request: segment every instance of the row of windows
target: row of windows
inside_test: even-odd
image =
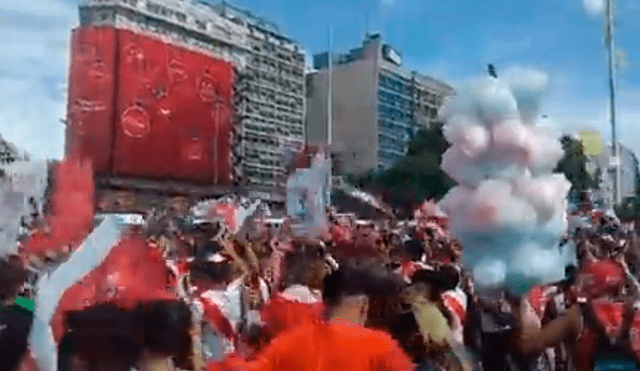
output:
[[[300,96],[304,95],[304,84],[272,74],[262,71],[247,69],[242,76],[244,80],[250,83],[261,83],[259,84],[275,87],[287,91],[291,94]]]
[[[263,128],[273,128],[274,132],[278,134],[287,137],[303,137],[303,127],[295,125],[290,125],[279,123],[275,121],[265,120],[257,116],[252,116],[250,117],[246,117],[241,123],[248,129],[253,130],[258,127]],[[263,129],[259,131],[266,131]],[[291,138],[290,138],[290,140],[296,140]]]
[[[433,119],[437,118],[437,109],[429,105],[417,105],[412,101],[399,95],[380,90],[378,94],[379,102],[388,106],[402,110],[405,112],[411,112]]]
[[[258,163],[265,166],[282,167],[282,161],[278,160],[265,159],[258,155],[252,154],[246,154],[242,157],[248,161],[253,160],[254,160]]]
[[[248,124],[244,124],[244,126],[247,130],[251,130],[256,132],[263,133],[268,135],[272,134],[271,135],[276,133],[276,129],[272,127],[266,126]]]
[[[289,112],[284,112],[281,110],[274,110],[267,107],[269,106],[261,105],[258,103],[247,102],[245,114],[248,115],[256,115],[266,119],[276,120],[282,122],[289,124],[294,127],[303,125],[303,123],[301,115],[293,115]]]
[[[379,145],[380,149],[384,149],[404,154],[406,150],[406,142],[401,140],[393,139],[387,136],[383,135],[379,135]]]
[[[408,81],[398,76],[393,76],[386,74],[380,74],[379,85],[380,86],[385,89],[414,98],[421,102],[439,106],[442,104],[442,97],[439,95],[426,90],[420,85],[415,84],[414,82]]]
[[[396,135],[403,135],[409,137],[413,136],[413,130],[411,126],[405,125],[401,125],[388,120],[380,119],[378,125],[381,131],[392,133],[396,133]]]
[[[405,157],[401,154],[394,151],[385,149],[383,148],[379,148],[378,152],[378,156],[381,162],[382,161],[387,161],[392,162],[400,160],[404,158]]]
[[[160,4],[155,3],[150,1],[148,1],[146,5],[146,9],[151,12],[168,18],[173,18],[178,21],[182,23],[187,23],[187,16],[186,14],[166,7]],[[202,30],[206,30],[206,22],[203,29],[199,26],[204,22],[196,19],[195,22],[197,27]],[[136,4],[132,4],[133,6],[138,5]]]
[[[245,132],[243,136],[243,142],[253,143],[272,146],[278,146],[279,144],[278,140],[270,136],[266,135],[262,135],[255,133],[249,132]]]
[[[403,126],[416,126],[416,116],[413,115],[418,114],[417,118],[420,119],[420,116],[427,118],[430,121],[436,119],[438,114],[437,109],[430,107],[419,107],[419,111],[413,112],[402,110],[388,105],[380,104],[378,109],[379,113],[379,120],[387,122],[395,121],[401,124],[406,124]],[[418,121],[424,121],[423,119]]]
[[[244,98],[257,102],[269,105],[277,105],[279,110],[285,113],[296,114],[301,114],[303,110],[303,103],[301,99],[292,99],[275,93],[266,89],[260,90],[247,89],[242,92]]]
[[[400,95],[395,94],[382,90],[378,91],[378,98],[381,103],[389,105],[397,108],[406,110],[408,111],[412,109],[413,102],[411,100],[407,99]]]
[[[271,135],[277,135],[281,136],[290,137],[300,136],[297,131],[295,132],[291,132],[285,129],[280,126],[264,126],[260,125],[244,124],[245,129],[248,130],[253,131],[260,134]]]
[[[207,50],[217,55],[227,58],[235,60],[234,52],[226,45],[218,41],[210,39],[205,36],[176,25],[164,23],[152,17],[141,15],[131,12],[123,12],[118,17],[122,17],[122,21],[129,23],[141,28],[158,34],[165,35],[173,39],[183,43]]]
[[[253,79],[251,81],[247,79],[246,73],[242,73],[238,75],[237,85],[239,91],[253,90],[258,89],[264,89],[269,91],[273,91],[280,95],[287,98],[298,99],[302,99],[302,94],[299,92],[295,92],[287,90],[283,90],[276,87],[264,85],[261,81]]]
[[[253,55],[248,62],[249,66],[256,68],[263,69],[269,72],[282,74],[290,78],[296,79],[300,79],[304,78],[304,71],[302,67],[296,66],[292,66],[288,63],[284,63],[275,59],[264,56],[258,55]]]
[[[259,149],[254,148],[246,146],[244,149],[244,152],[245,156],[257,156],[261,158],[267,158],[278,159],[282,158],[282,153],[274,151],[270,151]]]
[[[403,111],[396,108],[391,107],[383,105],[379,105],[378,109],[380,118],[387,119],[395,121],[404,122],[408,122],[412,118]]]
[[[305,63],[305,58],[304,54],[296,52],[292,53],[288,51],[283,51],[276,47],[272,44],[268,43],[256,43],[251,46],[252,51],[264,55],[271,56],[284,61],[291,64],[295,64],[299,65]]]
[[[412,136],[411,134],[412,134],[410,130],[406,130],[396,131],[387,130],[383,128],[379,128],[379,134],[390,138],[394,140],[400,141],[403,143],[407,143],[411,140]]]
[[[245,176],[251,178],[249,182],[256,183],[260,183],[260,180],[269,180],[273,179],[276,175],[272,172],[255,170],[245,170],[244,173]]]
[[[406,84],[399,80],[380,74],[379,85],[384,88],[393,91],[397,93],[412,96],[412,85]]]

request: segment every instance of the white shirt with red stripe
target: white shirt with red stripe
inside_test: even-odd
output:
[[[233,324],[229,310],[229,304],[224,291],[218,290],[210,290],[200,294],[193,302],[200,312],[201,316],[216,332],[220,334],[223,339],[224,354],[232,354],[235,350],[235,341],[236,329]],[[232,336],[226,336],[222,330],[221,323],[216,319],[205,315],[209,307],[215,307],[220,313],[229,323],[234,331]]]
[[[452,333],[453,341],[460,345],[464,345],[464,326],[467,315],[467,295],[459,288],[448,291],[442,294],[444,304],[450,311],[453,315]]]

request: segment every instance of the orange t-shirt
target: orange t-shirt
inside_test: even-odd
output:
[[[314,322],[321,320],[324,312],[324,306],[321,301],[310,303],[290,300],[280,295],[276,295],[264,306],[261,312],[261,318],[264,323],[265,329],[269,335],[273,337],[301,325]]]
[[[401,349],[396,341],[387,333],[344,322],[324,323],[303,325],[275,339],[260,353],[255,361],[247,362],[238,358],[231,358],[220,364],[211,363],[207,367],[207,371],[256,371],[279,370],[302,371],[326,371],[339,370],[362,371],[411,371],[414,367],[409,357]]]

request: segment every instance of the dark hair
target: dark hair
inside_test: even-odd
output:
[[[62,339],[58,345],[58,371],[73,371],[73,339],[72,334],[67,333]]]
[[[223,246],[219,242],[215,241],[208,241],[202,246],[197,249],[196,256],[196,260],[206,260],[210,256],[223,250]]]
[[[138,360],[143,349],[148,349],[154,353],[174,358],[178,367],[189,369],[190,358],[192,351],[192,343],[190,333],[192,323],[190,308],[182,301],[155,301],[142,304],[132,310],[122,310],[118,306],[109,304],[99,304],[85,310],[68,312],[65,319],[67,333],[59,345],[59,363],[61,371],[69,369],[72,355],[76,355],[90,362],[108,362],[132,365]]]
[[[449,283],[452,287],[452,289],[458,286],[458,285],[460,281],[460,274],[458,270],[452,265],[444,265],[440,270],[448,277]]]
[[[572,285],[575,283],[577,275],[577,269],[574,265],[570,264],[565,267],[565,278],[564,283],[568,285]]]
[[[68,331],[68,336],[64,343],[67,351],[91,362],[104,361],[132,364],[139,358],[140,353],[144,346],[144,329],[139,325],[142,321],[142,314],[139,310],[125,311],[114,305],[106,304],[99,304],[85,310],[68,312],[65,319],[65,324]]]
[[[323,300],[328,308],[339,306],[345,297],[357,295],[365,295],[371,297],[382,297],[396,294],[405,286],[404,282],[398,277],[388,272],[384,267],[373,264],[356,266],[347,264],[341,265],[339,269],[324,278]]]
[[[155,353],[174,358],[178,364],[182,365],[188,364],[190,356],[192,352],[192,342],[190,333],[192,326],[191,312],[189,307],[183,301],[163,301],[165,300],[142,304],[140,307],[143,315],[144,333],[144,346]],[[179,368],[186,368],[183,366]]]
[[[3,301],[11,299],[17,295],[20,287],[26,282],[29,276],[27,270],[22,267],[17,260],[13,259],[7,260],[0,260],[0,301]]]
[[[422,283],[427,284],[433,288],[430,293],[430,301],[439,301],[441,293],[455,288],[454,282],[448,274],[442,271],[435,271],[422,269],[415,272],[411,277],[411,284]]]
[[[33,321],[33,317],[32,313],[15,305],[7,308],[0,306],[0,359],[2,363],[1,370],[15,370],[19,365],[27,349],[28,339]]]
[[[306,244],[304,245],[299,245],[297,249],[287,252],[285,258],[285,270],[286,274],[285,285],[302,284],[307,285],[313,274],[313,270],[318,262],[324,262],[325,254],[325,250],[321,245]]]
[[[218,263],[212,262],[194,261],[189,265],[190,275],[193,279],[198,279],[210,281],[217,283],[227,281],[233,272],[232,266],[228,263],[224,262]]]
[[[420,260],[424,253],[424,249],[421,241],[416,239],[407,240],[404,244],[404,252],[409,256],[411,260],[416,261]]]

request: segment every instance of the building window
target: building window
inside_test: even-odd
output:
[[[146,5],[147,10],[153,13],[158,14],[160,13],[160,6],[157,4],[150,2],[149,1]]]
[[[176,18],[179,22],[186,23],[187,19],[187,18],[186,14],[178,12],[176,12]]]
[[[196,27],[201,30],[206,31],[207,27],[207,22],[205,21],[196,19],[195,22]]]

